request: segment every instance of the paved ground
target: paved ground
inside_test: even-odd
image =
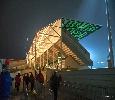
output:
[[[20,90],[18,94],[14,86],[14,81],[12,84],[12,90],[11,88],[12,94],[11,92],[10,100],[53,100],[53,93],[50,91],[48,86],[44,86],[43,91],[42,89],[42,93],[37,94],[34,92],[29,92],[31,91],[25,92],[23,89],[23,85],[21,81],[21,83]],[[65,91],[61,90],[60,90],[58,94],[58,100],[65,100],[61,98],[63,98],[63,96],[62,94],[64,93],[61,93]]]
[[[53,100],[53,93],[48,89],[50,88],[44,88],[43,92],[39,94],[37,94],[34,92],[25,92],[21,90],[20,91],[18,94],[15,89],[12,91],[12,96],[11,94],[10,100]],[[59,95],[58,100],[63,100],[61,94],[60,93],[62,92],[59,92],[58,95]]]
[[[42,93],[38,93],[38,95],[34,90],[33,92],[29,91],[27,92],[23,91],[22,87],[20,90],[20,92],[17,92],[15,88],[12,88],[12,93],[10,97],[10,100],[53,100],[53,96],[51,92],[50,93],[49,88],[45,88],[47,87],[43,88]]]

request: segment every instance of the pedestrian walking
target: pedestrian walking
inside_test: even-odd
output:
[[[37,93],[42,94],[43,90],[42,92],[43,89],[44,79],[44,77],[42,73],[41,70],[39,70],[39,74],[36,75],[36,83],[35,88]]]
[[[60,81],[59,83],[59,78],[56,73],[57,72],[54,72],[51,77],[50,80],[50,85],[51,89],[53,92],[54,100],[57,100],[58,93],[59,85]]]
[[[25,90],[25,84],[26,86],[25,82],[26,76],[25,75],[27,74],[24,74],[23,77],[23,90]]]
[[[34,87],[35,79],[32,73],[30,75],[30,81],[31,87],[31,91],[33,91]]]
[[[30,80],[28,72],[27,75],[26,74],[25,79],[26,89],[29,90],[29,86]]]
[[[15,81],[15,87],[17,90],[18,93],[19,91],[21,81],[20,74],[19,72],[17,76],[16,74]]]

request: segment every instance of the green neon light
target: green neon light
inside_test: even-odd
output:
[[[92,24],[84,22],[77,21],[68,19],[64,19],[63,17],[62,22],[62,29],[65,29],[70,32],[72,36],[73,36],[77,39],[79,40],[87,36],[97,30],[101,28],[101,26],[99,25]]]

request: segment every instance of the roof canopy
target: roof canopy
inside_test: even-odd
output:
[[[85,22],[79,21],[68,19],[62,18],[62,28],[68,30],[66,31],[70,31],[68,32],[72,34],[72,36],[73,36],[77,39],[79,40],[87,36],[97,30],[101,28],[103,26],[99,25],[92,24]]]

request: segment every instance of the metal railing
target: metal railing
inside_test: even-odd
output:
[[[98,86],[89,84],[77,83],[72,83],[68,81],[69,82],[65,81],[62,83],[61,82],[61,86],[59,92],[59,97],[64,98],[62,99],[58,99],[61,100],[115,100],[115,87],[110,87]]]
[[[58,100],[115,100],[115,87],[111,87],[103,86],[88,84],[75,82],[74,83],[69,81],[63,81],[65,82],[61,82],[60,85],[58,92]],[[51,89],[50,90],[50,86],[49,83],[46,83],[43,89],[41,96],[39,95],[37,95],[27,91],[26,92],[22,92],[20,95],[22,100],[53,100],[53,93]],[[43,99],[42,97],[43,95]],[[15,100],[14,98],[13,100]]]

